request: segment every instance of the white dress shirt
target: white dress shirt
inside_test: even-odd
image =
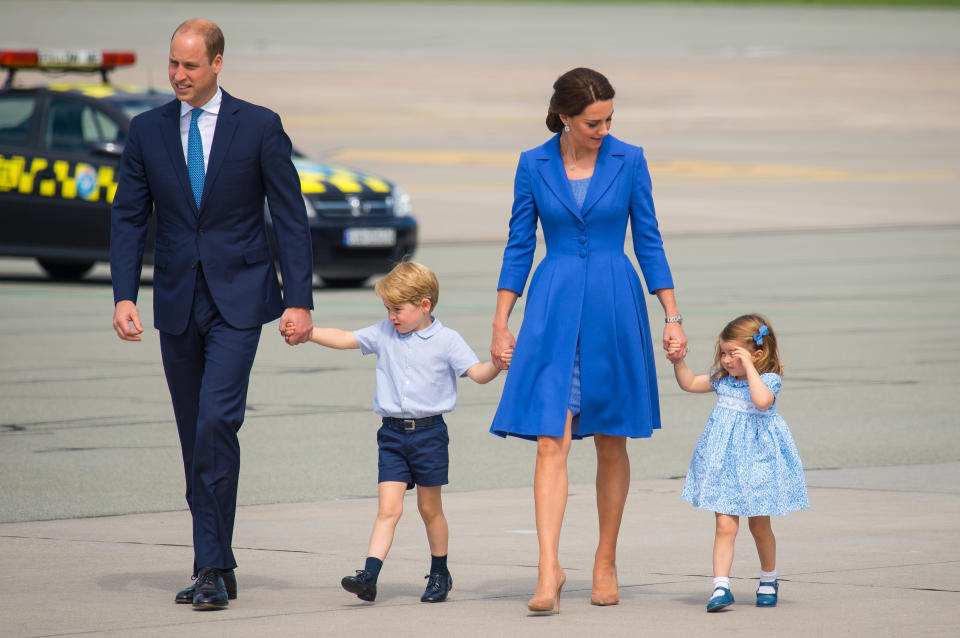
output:
[[[204,111],[198,118],[197,123],[201,137],[205,171],[208,167],[211,147],[222,98],[222,92],[219,86],[213,98],[201,107]],[[194,107],[183,101],[181,105],[181,111],[179,123],[185,162],[187,161],[189,129],[192,117],[191,113]]]

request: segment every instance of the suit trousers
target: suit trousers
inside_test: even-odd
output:
[[[186,480],[186,499],[193,519],[194,573],[201,568],[233,569],[236,565],[232,549],[232,537],[235,517],[240,461],[239,431],[244,419],[249,378],[262,328],[236,329],[223,319],[209,290],[201,268],[198,268],[192,308],[186,331],[178,335],[160,332],[160,342],[163,365],[178,428]]]

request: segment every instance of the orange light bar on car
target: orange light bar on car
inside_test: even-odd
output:
[[[62,49],[44,49],[40,50],[0,50],[0,68],[68,70],[107,70],[122,66],[129,66],[135,64],[136,58],[135,53],[111,51]]]

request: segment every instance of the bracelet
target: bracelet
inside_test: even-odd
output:
[[[680,313],[675,316],[671,317],[665,317],[664,322],[668,324],[671,323],[677,323],[682,324],[683,320],[683,317]]]

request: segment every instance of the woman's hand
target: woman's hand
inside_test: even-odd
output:
[[[686,356],[687,350],[687,339],[681,324],[677,323],[665,323],[663,334],[663,347],[667,352],[666,357],[672,363],[676,363],[682,360]]]
[[[685,358],[687,351],[686,347],[680,345],[680,339],[670,339],[666,347],[667,353],[666,357],[675,365],[681,362]]]
[[[663,334],[663,347],[667,354],[667,358],[672,364],[682,360],[686,353],[687,339],[683,330],[673,288],[662,288],[654,291],[663,308],[666,317],[677,317],[676,321],[665,323]],[[672,340],[678,342],[679,348],[674,347],[672,353],[670,344]]]
[[[508,326],[509,317],[519,296],[517,292],[503,288],[499,288],[497,294],[497,300],[493,323],[493,334],[491,346],[491,362],[501,370],[508,370],[510,363],[510,357],[505,357],[505,353],[509,350],[511,354],[516,342]]]
[[[490,352],[491,352],[491,360],[500,370],[508,370],[516,340],[508,328],[498,328],[494,327],[493,335]]]

